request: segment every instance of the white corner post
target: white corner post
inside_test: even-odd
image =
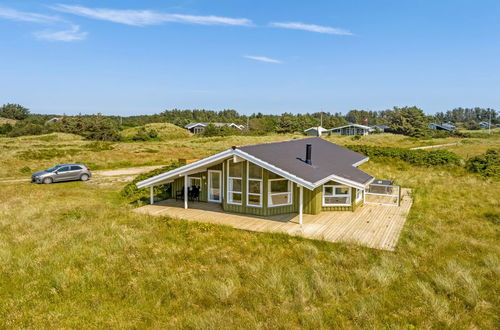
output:
[[[153,205],[154,203],[154,186],[150,186],[150,204]]]
[[[184,175],[184,209],[187,209],[188,207],[188,176],[186,175]]]
[[[303,186],[299,186],[299,224],[302,225],[303,221]]]

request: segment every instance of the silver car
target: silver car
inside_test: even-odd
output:
[[[86,166],[82,164],[60,164],[49,168],[49,169],[37,172],[32,175],[31,182],[49,184],[55,182],[70,181],[77,180],[86,181],[90,179],[91,175],[90,169]]]

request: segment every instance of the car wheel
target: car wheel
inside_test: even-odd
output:
[[[49,177],[45,178],[44,178],[42,182],[44,183],[42,184],[49,184],[53,183],[53,179]]]
[[[81,174],[80,180],[83,181],[87,181],[89,179],[89,175],[85,174],[83,174],[82,176]]]

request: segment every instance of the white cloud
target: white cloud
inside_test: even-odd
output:
[[[56,31],[47,31],[49,30],[35,32],[34,34],[37,39],[52,41],[59,41],[66,42],[77,41],[82,40],[86,38],[88,34],[87,32],[81,32],[79,25],[72,25],[70,29],[66,30]]]
[[[58,17],[28,12],[16,11],[18,10],[8,8],[0,7],[0,18],[16,21],[28,22],[37,23],[48,23],[59,22],[63,21]]]
[[[154,25],[171,22],[206,25],[221,25],[248,26],[254,25],[251,20],[244,18],[234,18],[214,16],[198,16],[166,13],[149,10],[126,10],[99,8],[91,8],[75,5],[69,5],[59,4],[52,7],[52,9],[63,12],[90,18],[137,26]]]
[[[61,41],[66,42],[82,40],[87,37],[87,32],[81,32],[79,25],[74,25],[58,16],[52,16],[35,13],[18,11],[18,10],[2,7],[0,7],[0,18],[22,22],[51,25],[58,26],[62,29],[65,25],[70,27],[63,30],[53,31],[55,30],[46,30],[34,32],[33,34],[37,39],[53,41]]]
[[[255,56],[245,55],[244,58],[250,59],[263,62],[274,63],[282,63],[282,61],[275,59],[263,56]]]
[[[319,33],[339,35],[353,35],[350,31],[343,29],[317,25],[311,24],[307,24],[299,22],[274,22],[269,25],[276,27],[290,29],[302,30],[307,31]]]

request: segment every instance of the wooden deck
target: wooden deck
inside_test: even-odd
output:
[[[402,189],[401,206],[364,205],[353,212],[348,211],[324,212],[317,215],[304,214],[302,226],[298,224],[298,215],[294,213],[268,217],[264,217],[224,212],[218,203],[190,202],[188,210],[183,208],[183,202],[172,200],[161,201],[153,205],[148,205],[135,209],[135,212],[168,217],[227,225],[239,229],[261,232],[282,232],[303,237],[334,242],[346,242],[358,244],[372,248],[393,251],[395,248],[412,204],[409,189]]]

